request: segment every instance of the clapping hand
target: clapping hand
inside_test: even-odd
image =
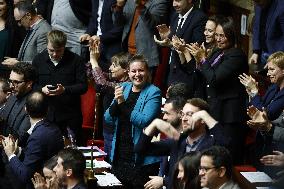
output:
[[[179,38],[175,35],[172,37],[172,44],[175,50],[180,53],[183,52],[184,52],[186,44],[184,40]]]
[[[267,113],[263,107],[263,110],[261,111],[256,108],[257,107],[251,106],[247,109],[247,113],[251,120],[247,121],[248,126],[254,129],[257,129],[261,131],[266,131],[266,132],[270,130],[272,126],[267,116]]]
[[[193,56],[198,64],[199,62],[200,64],[201,60],[206,59],[209,52],[210,51],[206,49],[204,45],[204,44],[203,42],[201,46],[197,43],[190,43],[192,44],[187,44],[186,47]]]
[[[90,43],[89,52],[90,50],[90,56],[91,62],[92,64],[92,60],[95,60],[97,62],[99,58],[100,54],[100,41],[99,39],[95,39],[91,38]]]
[[[161,40],[163,40],[169,38],[170,32],[170,27],[169,27],[165,24],[160,24],[162,25],[157,25],[156,27],[159,33]]]
[[[34,178],[31,178],[31,180],[33,184],[35,189],[48,189],[48,186],[46,182],[45,178],[38,173],[35,173],[34,176]]]
[[[4,141],[2,138],[2,142],[3,148],[7,157],[9,157],[13,154],[16,154],[16,152],[18,148],[18,140],[15,141],[13,137],[11,135],[9,136],[4,138]]]
[[[246,90],[249,95],[249,96],[253,96],[253,95],[258,93],[258,84],[254,78],[250,75],[248,75],[244,73],[240,75],[238,76],[240,77],[238,77],[242,85],[243,84],[245,86]]]
[[[124,102],[125,101],[123,93],[123,86],[119,86],[119,85],[115,87],[115,91],[114,94],[115,96],[114,97],[117,101],[118,104],[120,104]]]

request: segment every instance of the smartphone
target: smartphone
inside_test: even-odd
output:
[[[49,85],[51,86],[47,86],[47,87],[49,90],[53,90],[57,89],[57,86]]]

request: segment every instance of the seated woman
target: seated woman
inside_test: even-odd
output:
[[[174,183],[173,189],[201,189],[199,174],[200,159],[201,155],[199,152],[193,152],[195,151],[188,153],[185,154],[181,157],[176,165],[176,168],[174,174],[175,175],[173,183]]]
[[[129,70],[128,72],[131,82],[126,82],[116,86],[114,94],[115,96],[111,105],[105,113],[105,119],[106,123],[114,127],[114,134],[112,144],[112,148],[111,157],[113,172],[126,188],[133,189],[143,189],[145,183],[149,180],[149,176],[158,174],[160,157],[145,156],[141,156],[135,153],[134,152],[134,146],[138,141],[143,130],[147,126],[156,118],[159,116],[161,107],[161,91],[155,86],[150,83],[150,74],[147,62],[142,55],[134,55],[129,62]]]
[[[280,51],[274,53],[268,57],[267,62],[267,66],[268,70],[267,74],[272,84],[268,89],[264,96],[262,98],[258,93],[258,88],[257,83],[254,78],[248,75],[244,74],[239,76],[240,82],[245,86],[246,90],[250,97],[250,104],[261,110],[264,108],[266,109],[269,120],[274,120],[280,116],[284,107],[284,52]]]
[[[98,63],[99,55],[100,57],[99,47],[99,43],[91,41],[90,44],[90,61],[86,64],[87,70],[87,77],[94,81],[96,89],[96,92],[100,93],[103,100],[103,113],[110,106],[111,102],[114,97],[114,92],[115,86],[121,83],[129,80],[128,73],[127,71],[128,67],[129,53],[121,53],[114,55],[111,59],[112,64],[109,69],[110,74],[103,72]],[[104,147],[104,151],[108,154],[107,161],[109,161],[109,156],[111,152],[111,146],[113,135],[113,128],[105,124],[103,124]]]

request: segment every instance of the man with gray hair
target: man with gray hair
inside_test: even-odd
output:
[[[46,47],[46,34],[51,30],[51,26],[43,19],[39,16],[37,14],[35,8],[32,4],[31,1],[20,1],[15,5],[14,12],[14,16],[17,23],[22,26],[27,30],[27,33],[19,51],[18,56],[17,58],[9,58],[4,61],[3,64],[8,65],[13,65],[18,62],[20,61],[24,61],[30,63],[31,63],[34,57],[39,53],[43,51]]]

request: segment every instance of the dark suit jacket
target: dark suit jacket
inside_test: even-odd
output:
[[[239,81],[238,76],[243,73],[247,73],[248,71],[247,57],[245,55],[242,50],[236,48],[232,48],[225,51],[223,56],[219,60],[217,63],[211,66],[214,60],[221,52],[220,50],[215,51],[212,56],[206,62],[202,64],[201,68],[201,72],[204,77],[206,81],[207,97],[210,107],[210,113],[214,118],[222,123],[228,123],[241,122],[245,121],[246,117],[246,104],[247,94],[244,88]]]
[[[1,127],[1,131],[3,135],[7,136],[10,134],[19,139],[19,146],[23,147],[24,145],[25,147],[26,139],[26,131],[31,127],[29,117],[26,112],[25,110],[25,106],[26,98],[29,94],[29,93],[24,96],[18,99],[15,95],[10,96],[8,99],[4,108],[0,113],[0,117],[1,117],[5,120],[6,124],[2,129]],[[14,109],[16,109],[15,114],[11,114]]]
[[[84,183],[80,183],[76,185],[71,189],[87,189],[86,185]]]
[[[37,123],[30,136],[27,141],[27,145],[23,152],[23,161],[20,161],[18,157],[14,157],[10,160],[9,164],[12,170],[15,174],[23,183],[27,183],[27,188],[32,188],[31,178],[35,172],[41,172],[45,161],[46,161],[59,152],[64,146],[63,140],[61,132],[57,126],[43,120]]]
[[[44,51],[36,56],[32,63],[36,70],[38,75],[37,81],[35,84],[35,89],[39,90],[46,85],[54,85],[61,84],[65,87],[65,92],[58,96],[49,97],[49,106],[50,104],[49,112],[47,118],[52,121],[63,121],[70,118],[75,117],[82,118],[81,112],[80,95],[86,92],[87,86],[86,76],[84,63],[81,57],[65,49],[64,55],[57,66],[54,66],[49,57],[47,50]]]
[[[114,4],[116,4],[116,0],[109,0],[103,2],[100,25],[101,29],[102,35],[100,35],[101,45],[101,53],[100,62],[102,58],[103,59],[104,59],[102,63],[101,61],[101,67],[105,64],[110,64],[110,60],[113,55],[122,51],[121,45],[121,41],[123,26],[118,26],[114,25],[112,17],[112,11],[111,9]],[[86,32],[87,33],[92,36],[92,35],[96,35],[98,24],[97,20],[98,16],[97,12],[98,10],[98,0],[92,0],[92,16],[90,20],[88,28]]]
[[[179,18],[177,13],[174,14],[172,19],[172,23],[170,25],[171,29],[171,33],[170,36],[176,35],[180,38],[184,39],[186,43],[191,43],[196,42],[200,43],[206,40],[203,33],[207,19],[207,16],[201,11],[197,9],[193,9],[189,14],[182,27],[179,31],[175,31],[177,30]],[[196,76],[193,69],[192,68],[191,72],[186,69],[185,68],[180,62],[179,56],[177,52],[175,50],[171,50],[172,53],[170,66],[168,78],[168,85],[169,85],[175,82],[182,82],[186,83],[190,86],[195,86],[198,79],[196,80],[195,78]],[[189,63],[191,64],[195,64],[195,60]]]
[[[142,155],[166,156],[170,156],[168,177],[166,180],[166,187],[168,188],[172,188],[173,184],[172,182],[173,180],[175,164],[184,153],[185,155],[186,145],[186,140],[187,136],[183,135],[181,135],[180,139],[177,141],[171,139],[167,139],[162,141],[156,142],[151,142],[152,137],[149,137],[143,133],[142,134],[134,148],[135,152],[139,153]],[[210,147],[213,145],[224,145],[228,144],[222,130],[222,127],[218,124],[216,124],[213,128],[209,130],[209,132],[205,134],[205,137],[198,146],[196,150],[197,151],[201,151]]]
[[[284,1],[282,0],[272,0],[272,4],[270,6],[268,11],[267,20],[265,28],[265,41],[267,48],[269,54],[273,53],[277,51],[284,51]],[[262,48],[260,42],[260,28],[262,8],[260,7],[261,6],[255,5],[255,19],[253,27],[253,49],[254,51],[258,50],[262,50]]]
[[[91,16],[91,9],[92,7],[91,0],[69,0],[70,5],[72,10],[75,15],[83,24],[87,25],[89,24],[89,20]],[[37,4],[36,5],[38,9],[39,14],[43,15],[44,19],[45,17],[49,23],[51,23],[51,19],[54,2],[54,0],[37,0]]]

